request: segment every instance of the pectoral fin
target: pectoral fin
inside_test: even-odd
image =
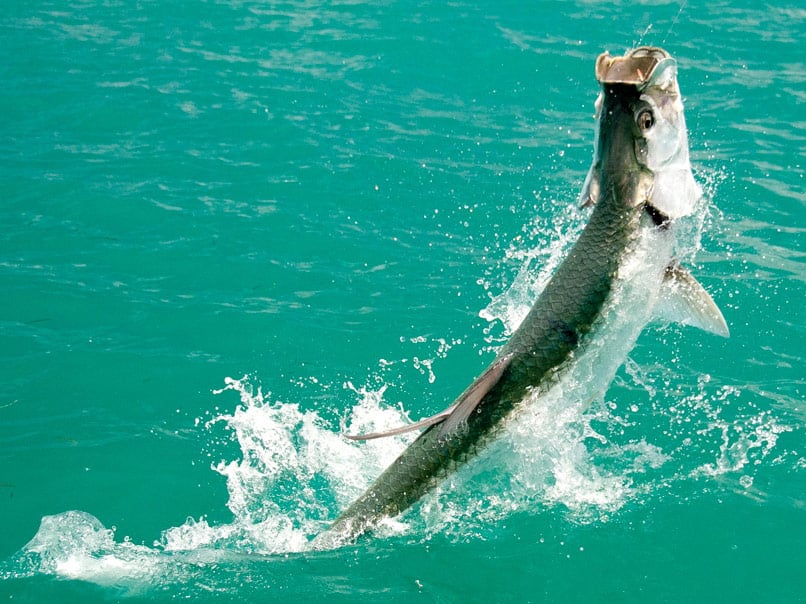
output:
[[[711,333],[724,337],[729,337],[729,329],[721,312],[711,297],[699,282],[684,268],[675,262],[666,269],[661,299],[658,306],[658,316],[663,319],[697,327]]]
[[[583,208],[591,207],[597,203],[600,195],[599,161],[595,157],[593,163],[587,175],[578,199],[579,204]]]

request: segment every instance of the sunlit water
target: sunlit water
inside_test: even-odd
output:
[[[578,3],[459,5],[200,3],[194,6],[15,2],[2,16],[2,182],[0,446],[0,596],[15,601],[106,601],[117,599],[374,599],[446,601],[800,601],[806,597],[799,580],[804,557],[803,248],[803,9],[783,6]],[[490,361],[584,227],[586,212],[575,205],[592,149],[593,60],[605,48],[616,54],[638,43],[662,44],[678,58],[696,174],[707,195],[685,228],[680,258],[715,297],[732,329],[729,341],[676,325],[650,324],[604,397],[589,402],[559,395],[532,404],[487,451],[414,507],[351,546],[328,552],[308,552],[308,543],[414,439],[414,434],[356,444],[340,435],[394,427],[442,410]]]

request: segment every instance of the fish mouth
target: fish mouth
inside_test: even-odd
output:
[[[668,64],[676,62],[668,52],[658,47],[644,46],[629,51],[622,57],[613,57],[606,51],[597,58],[595,69],[597,79],[602,85],[609,84],[617,84],[634,85],[640,90],[646,87],[650,82],[654,74],[664,69]]]

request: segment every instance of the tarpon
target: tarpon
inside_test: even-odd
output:
[[[707,292],[675,259],[676,221],[692,212],[702,193],[691,172],[683,105],[677,81],[677,63],[665,50],[653,47],[639,47],[618,58],[603,52],[596,61],[595,75],[602,88],[596,103],[596,127],[593,162],[580,195],[581,204],[592,207],[590,218],[580,236],[536,300],[527,316],[483,373],[446,410],[430,418],[385,433],[351,437],[367,439],[419,429],[425,430],[333,524],[313,541],[313,548],[329,548],[350,542],[383,519],[403,512],[484,447],[528,400],[532,402],[571,379],[584,386],[586,401],[603,394],[646,324],[658,315],[726,337],[730,335],[724,317]]]

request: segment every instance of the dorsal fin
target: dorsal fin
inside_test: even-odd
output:
[[[444,421],[451,413],[454,409],[456,405],[452,405],[446,409],[430,417],[420,420],[416,422],[386,431],[366,434],[354,435],[345,434],[344,436],[351,440],[358,441],[369,440],[402,434],[422,428],[428,427],[437,423]]]
[[[464,423],[483,398],[498,381],[505,370],[510,364],[513,354],[509,354],[494,361],[462,394],[453,405],[434,415],[411,424],[381,432],[357,435],[343,435],[348,439],[358,441],[369,440],[402,434],[444,422],[440,430],[440,437],[444,437],[455,430]]]
[[[515,353],[510,353],[496,360],[467,388],[454,405],[450,414],[440,428],[439,438],[444,438],[448,436],[465,423],[470,415],[490,390],[497,384],[504,372],[509,366]]]

